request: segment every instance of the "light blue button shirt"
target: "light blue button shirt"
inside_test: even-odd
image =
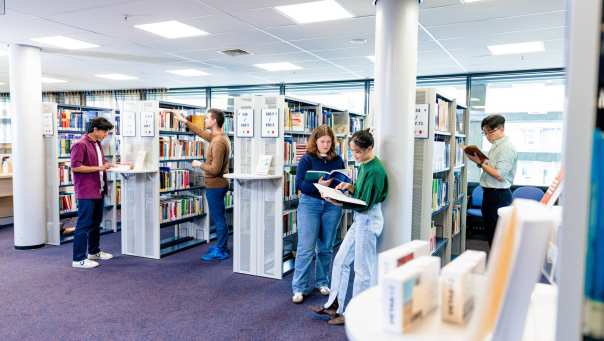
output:
[[[488,164],[497,169],[502,178],[501,182],[483,170],[480,179],[480,185],[485,188],[493,188],[506,189],[512,186],[516,171],[517,165],[517,152],[507,136],[495,141],[492,146],[487,155],[489,159]]]

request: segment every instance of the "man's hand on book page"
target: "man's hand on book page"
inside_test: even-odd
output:
[[[323,180],[323,178],[320,178],[318,181],[319,184],[324,186],[329,187],[331,184],[333,180],[333,178],[327,180]]]

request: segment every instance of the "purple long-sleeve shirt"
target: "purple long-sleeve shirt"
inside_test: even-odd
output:
[[[98,143],[102,158],[104,164],[106,162],[100,142],[95,141],[86,134],[71,147],[70,156],[72,169],[82,166],[87,166],[98,167],[99,165],[96,147]],[[107,190],[107,177],[105,171],[103,175],[105,186],[101,189],[101,182],[99,172],[85,173],[79,173],[73,172],[73,182],[77,199],[101,199]]]

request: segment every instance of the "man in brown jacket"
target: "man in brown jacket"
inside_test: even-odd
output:
[[[189,121],[179,114],[177,116],[180,121],[185,123],[191,131],[210,143],[206,156],[206,163],[194,162],[193,166],[198,166],[205,172],[206,193],[211,219],[215,226],[216,230],[216,242],[201,259],[205,261],[222,260],[230,258],[227,245],[228,237],[228,229],[226,225],[224,199],[229,185],[228,180],[222,176],[229,171],[230,141],[225,135],[223,130],[224,118],[224,114],[222,110],[216,109],[210,109],[205,118],[205,130]]]

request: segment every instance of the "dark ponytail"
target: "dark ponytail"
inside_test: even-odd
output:
[[[355,132],[351,137],[350,141],[362,149],[367,149],[374,146],[374,140],[373,136],[370,131],[370,129],[366,129]]]

